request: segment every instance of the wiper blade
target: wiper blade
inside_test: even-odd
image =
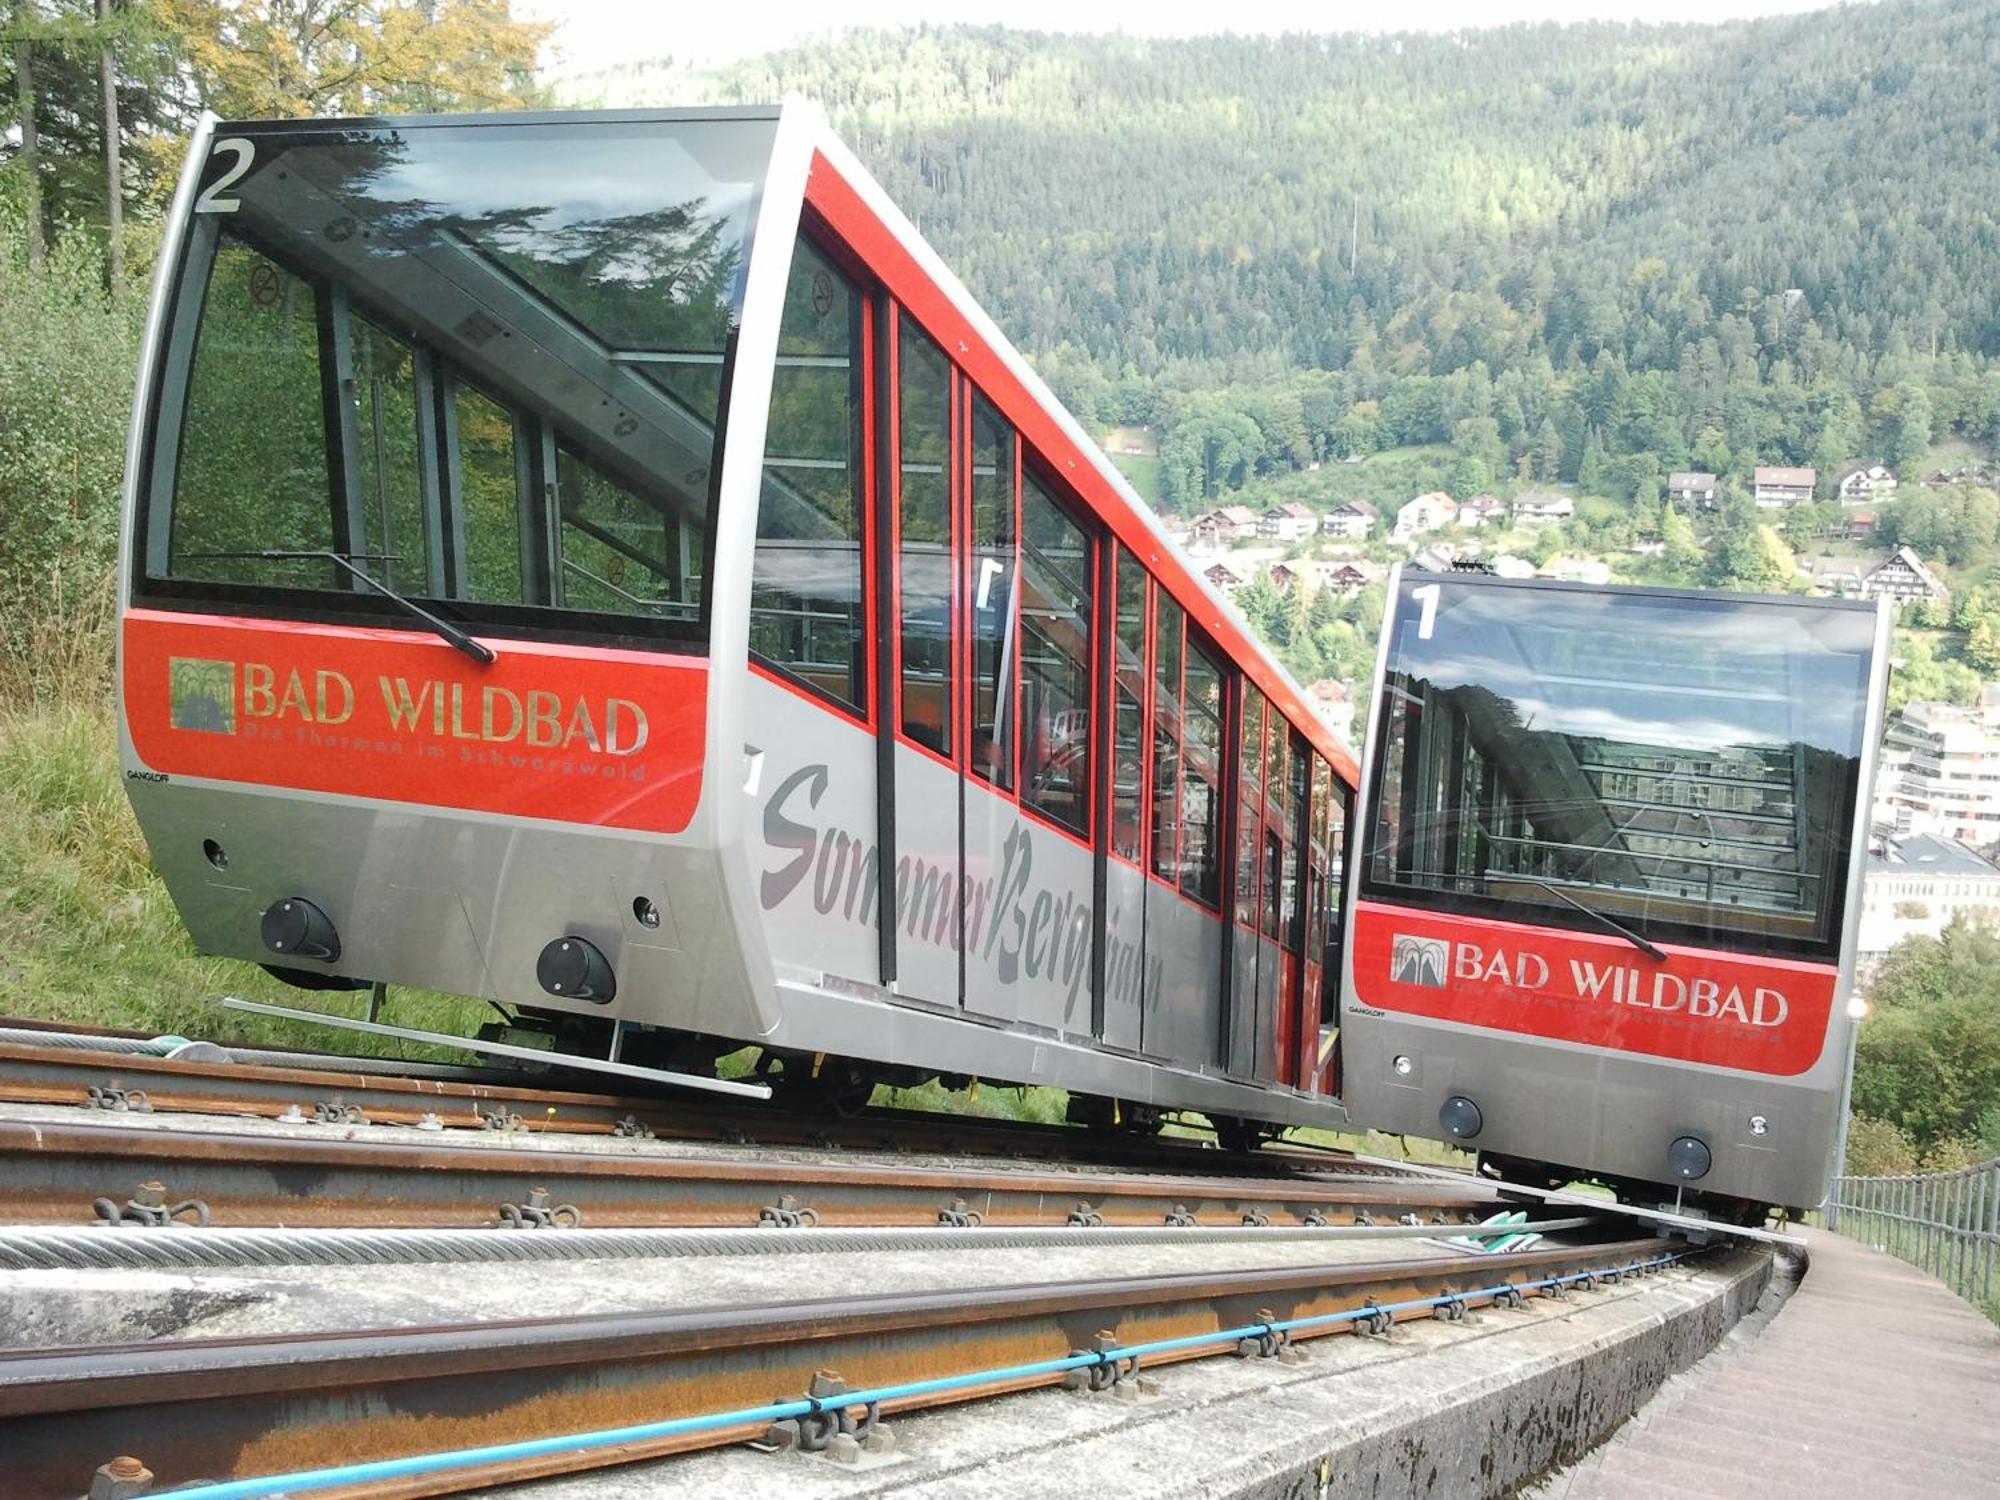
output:
[[[374,578],[356,564],[353,559],[379,560],[379,554],[345,554],[329,550],[309,549],[255,549],[184,554],[195,558],[276,561],[320,560],[333,563],[419,620],[449,644],[482,665],[490,664],[498,658],[492,650],[460,629]]]
[[[1665,962],[1669,956],[1665,951],[1606,913],[1575,898],[1558,886],[1528,874],[1510,873],[1502,878],[1524,881],[1546,891],[1580,912],[1590,917],[1607,930],[1623,938],[1658,962]]]

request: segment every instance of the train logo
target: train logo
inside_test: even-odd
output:
[[[1441,939],[1397,934],[1393,939],[1391,966],[1391,982],[1444,989],[1450,964],[1450,947]]]
[[[175,729],[232,735],[236,732],[235,693],[235,665],[232,661],[172,657],[169,666],[170,724]]]

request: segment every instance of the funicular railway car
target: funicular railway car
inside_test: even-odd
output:
[[[1590,1174],[1643,1201],[1660,1202],[1662,1183],[1712,1212],[1761,1218],[1766,1206],[1818,1204],[1830,1170],[1853,1022],[1848,1014],[1872,769],[1886,680],[1887,606],[1818,599],[1513,583],[1485,576],[1410,574],[1391,580],[1348,926],[1343,1032],[1346,1106],[1374,1127],[1462,1142],[1497,1176],[1535,1187]]]
[[[712,1086],[717,1055],[760,1043],[763,1082],[834,1106],[858,1102],[876,1081],[974,1077],[1065,1086],[1085,1118],[1144,1124],[1170,1106],[1205,1112],[1239,1142],[1286,1122],[1336,1121],[1332,971],[1354,761],[815,111],[755,110],[207,124],[196,139],[169,223],[135,411],[120,579],[122,758],[144,836],[200,948],[264,964],[304,988],[419,987],[490,999],[506,1017],[476,1047],[558,1046],[581,1063]]]

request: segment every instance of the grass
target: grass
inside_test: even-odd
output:
[[[1143,500],[1156,508],[1162,503],[1164,489],[1162,460],[1155,454],[1114,453],[1107,455]]]
[[[285,1004],[356,1010],[360,998],[303,994],[246,962],[197,954],[162,882],[154,871],[120,779],[113,723],[100,696],[65,692],[0,706],[0,1008],[11,1015],[258,1045],[302,1046],[363,1055],[443,1056],[429,1049],[226,1011],[215,1000],[225,994]],[[388,1017],[432,1029],[468,1032],[493,1013],[481,1002],[414,991],[392,994]]]

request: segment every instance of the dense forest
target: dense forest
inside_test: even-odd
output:
[[[1971,0],[1897,0],[1721,27],[1525,26],[1461,34],[1147,40],[956,28],[860,34],[711,71],[643,63],[577,82],[572,95],[623,104],[817,98],[894,195],[1086,421],[1151,424],[1160,435],[1165,503],[1178,508],[1334,457],[1412,444],[1450,444],[1460,492],[1526,477],[1645,500],[1676,467],[1744,476],[1754,463],[1909,462],[1945,435],[2000,436],[2000,122],[2000,7]]]

